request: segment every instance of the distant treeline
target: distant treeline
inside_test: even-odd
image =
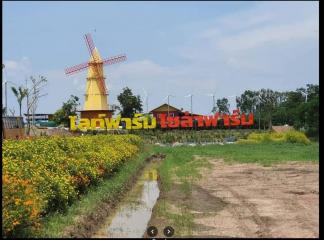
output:
[[[269,89],[263,89],[256,91],[246,90],[241,95],[236,98],[236,103],[241,112],[249,113],[253,113],[255,117],[255,128],[266,129],[271,129],[272,125],[283,125],[287,124],[294,127],[298,130],[305,131],[308,136],[314,137],[318,137],[319,133],[319,85],[307,84],[305,88],[299,88],[294,91],[290,91],[280,92]],[[217,105],[229,101],[225,98],[217,100]],[[217,106],[218,110],[224,106]]]

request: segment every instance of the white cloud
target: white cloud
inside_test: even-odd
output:
[[[314,18],[309,18],[301,21],[289,24],[274,25],[268,26],[246,31],[236,34],[230,36],[226,36],[221,39],[216,39],[215,43],[217,48],[226,51],[234,52],[237,51],[248,50],[248,49],[261,47],[267,44],[284,44],[290,41],[297,41],[307,39],[313,39],[316,37],[316,33],[315,29],[319,26]]]
[[[8,80],[17,78],[21,77],[25,78],[24,77],[28,75],[32,72],[32,67],[30,59],[26,57],[22,57],[21,59],[17,60],[4,60],[5,70],[4,68],[5,73],[9,79]]]

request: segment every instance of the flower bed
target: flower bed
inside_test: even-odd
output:
[[[247,139],[239,139],[238,142],[240,144],[255,144],[263,142],[284,142],[295,143],[306,144],[310,144],[310,141],[303,132],[301,132],[294,130],[288,130],[290,131],[279,133],[274,132],[260,133],[252,133],[248,135]]]
[[[45,215],[50,212],[63,211],[75,200],[86,191],[89,186],[97,183],[117,170],[122,164],[133,156],[138,152],[141,141],[140,137],[132,135],[100,135],[96,136],[66,137],[41,137],[36,139],[19,141],[13,140],[7,140],[3,142],[3,173],[2,177],[3,183],[2,187],[3,195],[2,203],[3,205],[3,217],[2,236],[13,236],[22,231],[35,228],[39,225],[41,216]]]

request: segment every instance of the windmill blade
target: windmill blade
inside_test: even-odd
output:
[[[126,55],[119,55],[114,57],[108,58],[103,60],[103,65],[110,65],[124,61],[128,60],[127,59]]]
[[[92,56],[95,61],[99,60],[95,58],[94,53],[93,53],[95,48],[93,40],[90,33],[88,33],[84,35],[84,36],[86,43],[87,46],[90,54],[90,56]]]
[[[104,79],[100,77],[99,78],[99,85],[103,94],[106,94],[107,92],[107,91]]]
[[[90,54],[95,62],[98,62],[99,59],[95,56],[94,51],[95,48],[93,40],[90,33],[88,33],[84,35],[86,43],[87,46],[90,53]],[[100,90],[103,93],[101,94],[105,94],[107,93],[105,84],[103,79],[104,78],[100,76],[100,73],[98,64],[95,65],[94,69],[96,72],[99,79],[98,81]]]
[[[89,64],[87,63],[81,63],[83,64],[79,64],[75,66],[71,67],[65,69],[65,74],[68,75],[78,72],[87,68],[88,68]]]

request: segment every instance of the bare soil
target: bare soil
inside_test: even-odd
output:
[[[319,237],[319,173],[318,164],[313,163],[293,162],[279,164],[266,167],[256,164],[229,164],[219,159],[211,159],[212,168],[203,170],[201,179],[192,186],[192,192],[189,197],[175,192],[176,186],[170,192],[162,193],[162,198],[170,203],[186,205],[193,216],[194,222],[190,237],[289,237],[295,238],[314,237]],[[170,222],[154,213],[149,225],[155,225],[160,231],[159,236],[163,237],[163,228]]]

